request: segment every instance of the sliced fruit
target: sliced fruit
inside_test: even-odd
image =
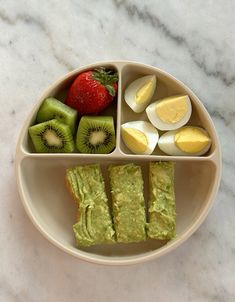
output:
[[[77,109],[79,116],[86,115],[95,115],[103,111],[113,100],[116,95],[118,86],[117,84],[118,78],[118,74],[113,70],[109,70],[102,67],[96,69],[87,71],[81,73],[76,77],[69,90],[65,103],[71,107]]]
[[[115,133],[113,117],[109,116],[83,116],[80,121],[78,128],[76,140],[76,146],[78,150],[82,153],[86,153],[105,154],[110,153],[114,149],[115,145]]]
[[[48,97],[50,98],[45,99],[38,111],[36,119],[37,123],[39,123],[47,121],[52,119],[56,119],[60,122],[66,124],[70,127],[73,134],[74,134],[76,125],[77,114],[76,110],[66,105],[60,101],[52,97]]]
[[[36,151],[40,153],[68,153],[73,151],[75,146],[74,145],[73,137],[69,126],[65,124],[61,123],[55,119],[49,121],[38,124],[30,127],[29,129],[29,133]]]

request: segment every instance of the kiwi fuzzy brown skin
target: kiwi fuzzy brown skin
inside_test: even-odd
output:
[[[73,152],[75,147],[71,130],[69,126],[65,124],[61,123],[58,120],[55,119],[48,121],[29,127],[29,134],[31,138],[36,151],[36,152],[41,153],[68,153]]]
[[[115,135],[115,131],[113,117],[109,116],[83,116],[80,121],[79,124],[76,139],[76,146],[78,150],[82,153],[95,154],[107,154],[111,152],[115,148],[116,142]]]
[[[66,124],[71,127],[72,134],[76,133],[75,132],[76,127],[77,115],[78,115],[76,110],[70,107],[53,97],[48,97],[50,98],[45,99],[39,109],[37,114],[36,121],[38,123],[40,123],[54,119],[56,119],[60,122]]]

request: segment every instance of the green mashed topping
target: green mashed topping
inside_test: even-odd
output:
[[[108,201],[105,191],[104,181],[102,175],[101,170],[99,165],[88,165],[84,166],[80,166],[66,170],[66,178],[74,197],[77,201],[79,208],[79,220],[73,227],[78,247],[79,246],[88,246],[103,243],[110,243],[115,242],[114,234],[115,234],[112,224],[112,220],[109,212]]]
[[[149,169],[150,194],[148,207],[149,221],[147,225],[147,233],[148,237],[162,240],[167,239],[171,239],[175,237],[176,215],[175,208],[174,179],[174,164],[171,162],[151,162]]]
[[[118,242],[128,243],[129,242],[137,242],[142,241],[146,239],[145,226],[146,226],[145,207],[143,192],[143,180],[142,176],[141,167],[134,164],[125,164],[127,165],[111,166],[109,167],[110,183],[111,187],[113,211],[113,216],[115,229]]]

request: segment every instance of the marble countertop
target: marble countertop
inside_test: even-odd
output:
[[[1,173],[0,188],[0,302],[83,301],[89,302],[96,301],[170,301],[231,302],[235,301],[235,216],[235,143],[235,2],[231,0],[205,1],[174,0],[128,1],[122,0],[102,1],[80,0],[60,1],[0,0],[0,146],[0,169]],[[45,88],[60,76],[77,67],[96,61],[115,59],[134,60],[153,65],[170,73],[181,80],[193,90],[205,104],[213,119],[220,138],[223,155],[223,172],[221,185],[213,207],[206,220],[196,233],[179,248],[162,258],[144,264],[125,267],[105,267],[86,263],[64,253],[48,242],[34,227],[25,213],[17,191],[14,169],[15,146],[20,129],[26,117]]]

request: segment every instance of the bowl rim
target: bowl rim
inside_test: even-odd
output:
[[[212,119],[202,102],[192,90],[182,82],[169,73],[157,67],[136,61],[124,60],[113,60],[109,61],[98,61],[75,69],[61,76],[45,89],[34,105],[31,111],[28,115],[21,129],[16,146],[15,165],[15,172],[18,191],[24,208],[32,223],[47,240],[65,252],[75,257],[86,261],[92,263],[106,265],[127,265],[141,263],[158,258],[169,253],[183,243],[201,226],[208,214],[212,206],[219,189],[221,179],[222,163],[221,148],[216,130]],[[155,250],[145,253],[131,256],[115,257],[103,256],[95,254],[94,256],[77,248],[71,249],[65,246],[59,241],[55,239],[52,235],[41,226],[30,207],[25,196],[21,180],[20,168],[19,168],[22,158],[21,150],[22,138],[27,127],[27,122],[32,116],[37,108],[48,93],[49,90],[52,90],[65,80],[70,77],[84,70],[92,69],[95,67],[105,65],[111,65],[114,64],[129,65],[127,64],[153,69],[158,73],[172,80],[194,97],[201,108],[207,115],[208,120],[214,135],[214,138],[217,151],[215,157],[212,161],[216,163],[216,168],[214,182],[210,193],[207,202],[194,222],[184,231],[182,235],[177,237],[163,246]]]

